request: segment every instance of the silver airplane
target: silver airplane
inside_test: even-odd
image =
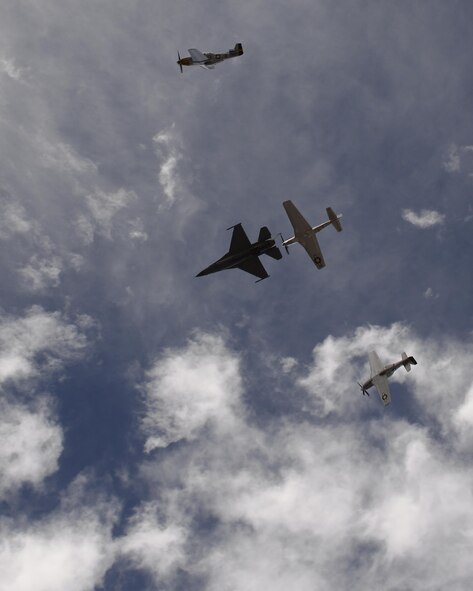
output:
[[[178,59],[177,64],[179,65],[181,73],[183,73],[183,66],[199,66],[205,69],[214,69],[215,65],[225,60],[235,57],[240,56],[244,53],[241,43],[237,43],[233,49],[229,49],[228,52],[218,53],[201,53],[198,49],[192,48],[188,50],[191,57],[183,57],[182,59],[178,51]]]
[[[359,385],[363,394],[369,396],[368,389],[375,386],[384,405],[388,405],[391,401],[388,379],[399,367],[404,366],[406,371],[410,371],[412,365],[417,365],[417,362],[412,355],[408,357],[406,353],[403,351],[401,361],[388,365],[384,366],[376,352],[372,351],[368,355],[370,365],[371,375],[370,379],[364,383]]]
[[[295,236],[287,240],[283,240],[283,245],[288,253],[288,246],[298,242],[303,246],[318,269],[321,269],[326,266],[316,235],[319,231],[332,224],[338,232],[342,231],[342,227],[340,222],[341,214],[337,216],[331,207],[326,208],[329,220],[313,228],[302,215],[292,202],[289,200],[282,203],[293,227]]]

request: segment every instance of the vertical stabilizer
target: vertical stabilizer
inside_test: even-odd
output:
[[[411,369],[411,365],[417,365],[417,362],[412,355],[408,357],[406,353],[404,351],[402,354],[402,361],[405,368],[408,373]]]
[[[271,239],[271,234],[268,228],[266,227],[261,227],[258,238],[258,242],[263,242],[263,241]]]

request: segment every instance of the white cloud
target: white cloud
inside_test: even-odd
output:
[[[135,567],[148,570],[157,578],[165,578],[177,568],[184,565],[185,559],[184,545],[186,541],[186,532],[184,528],[174,525],[167,526],[159,521],[160,506],[156,503],[149,503],[141,506],[131,519],[125,536],[120,540],[119,545],[120,554],[130,560]]]
[[[79,359],[85,354],[89,345],[86,335],[73,324],[67,322],[59,312],[50,313],[46,312],[39,306],[34,306],[21,318],[16,318],[9,316],[0,316],[0,385],[7,380],[21,380],[60,370],[66,362]]]
[[[113,193],[109,193],[99,190],[85,196],[89,216],[81,214],[76,221],[76,229],[86,244],[90,244],[94,239],[94,234],[98,233],[108,239],[112,239],[113,220],[118,213],[133,203],[137,198],[136,194],[132,191],[127,191],[122,188]]]
[[[28,219],[24,207],[17,203],[4,199],[0,203],[0,239],[7,239],[17,234],[24,234],[30,232],[32,228],[32,224]]]
[[[443,162],[444,169],[448,172],[459,172],[461,164],[460,160],[460,156],[458,148],[455,144],[451,144],[448,151],[448,155],[447,159]]]
[[[285,357],[280,360],[281,366],[283,373],[290,373],[298,364],[297,360],[295,358],[291,357]]]
[[[15,490],[26,483],[35,486],[40,485],[45,478],[56,471],[59,457],[62,452],[62,443],[63,437],[62,430],[53,417],[50,403],[47,399],[43,398],[36,402],[33,411],[19,404],[0,403],[0,439],[2,443],[0,447],[0,498]]]
[[[216,429],[225,428],[236,420],[236,412],[241,385],[238,369],[238,362],[230,356],[222,338],[204,334],[195,336],[183,351],[168,350],[147,373],[147,381],[144,387],[146,396],[147,414],[143,424],[143,429],[147,436],[146,447],[147,452],[157,447],[166,447],[170,443],[184,439],[192,439],[205,426],[210,424]]]
[[[157,536],[159,548],[171,544],[171,561],[165,570],[153,569],[153,543],[134,543],[134,560],[152,573],[157,585],[183,564],[188,572],[205,579],[208,591],[229,587],[234,591],[254,591],[266,587],[279,591],[291,587],[303,590],[324,589],[394,589],[407,581],[410,591],[437,588],[469,589],[473,569],[468,551],[473,540],[473,463],[469,461],[472,439],[465,436],[471,429],[471,393],[473,356],[471,343],[418,337],[407,325],[395,324],[389,327],[364,327],[342,338],[329,337],[314,348],[314,361],[309,369],[298,368],[298,387],[306,391],[306,422],[290,415],[262,427],[252,423],[243,408],[244,397],[241,362],[218,335],[198,335],[183,348],[166,351],[154,365],[145,389],[150,401],[148,428],[158,430],[156,445],[182,440],[169,454],[151,456],[142,467],[142,475],[157,492],[158,504],[143,508],[144,541]],[[385,362],[397,360],[404,349],[420,362],[408,374],[401,369],[391,377],[393,406],[386,409],[376,397],[362,398],[355,381],[369,371],[365,353],[374,347]],[[393,410],[404,395],[414,396],[418,422],[414,425]],[[204,534],[194,519],[213,522],[213,528]],[[434,437],[440,425],[442,443]],[[408,392],[398,386],[405,382]]]
[[[440,296],[436,293],[435,293],[431,287],[430,287],[426,289],[423,295],[424,295],[425,299],[436,299]]]
[[[23,281],[29,290],[34,291],[42,291],[51,286],[56,288],[60,282],[60,275],[63,270],[63,260],[58,256],[53,256],[49,258],[41,258],[36,255],[32,255],[29,264],[18,271]]]
[[[48,167],[60,172],[86,174],[84,173],[93,174],[97,173],[97,166],[89,159],[80,156],[72,146],[61,142],[53,142],[49,141],[43,136],[38,136],[36,140],[43,164]]]
[[[72,591],[88,591],[100,584],[106,571],[111,565],[115,550],[112,539],[112,527],[116,518],[117,504],[104,499],[94,499],[92,504],[77,492],[77,486],[75,482],[63,500],[61,506],[48,517],[34,523],[26,524],[5,519],[0,520],[0,538],[3,542],[0,546],[0,591],[12,590],[19,591],[62,591],[66,589]]]
[[[179,186],[178,165],[182,157],[178,139],[173,126],[158,133],[153,137],[156,147],[158,155],[161,161],[158,176],[161,187],[168,202],[172,204],[177,197]]]
[[[22,76],[22,69],[16,67],[14,61],[8,58],[4,57],[0,59],[0,71],[5,73],[9,77],[14,80],[19,81]]]
[[[44,382],[54,374],[62,370],[65,364],[81,359],[88,350],[89,344],[85,333],[94,327],[90,317],[82,316],[77,318],[77,325],[70,323],[59,313],[47,313],[39,307],[33,307],[22,317],[0,316],[0,441],[0,498],[11,495],[24,484],[40,487],[45,478],[56,471],[63,446],[63,433],[55,415],[51,399],[43,394],[37,395],[35,386],[40,381]],[[14,395],[9,388],[15,383]]]
[[[419,215],[418,214],[409,209],[404,209],[402,213],[403,219],[415,226],[423,229],[431,227],[435,225],[443,224],[445,220],[445,215],[438,212],[434,210],[422,209]]]

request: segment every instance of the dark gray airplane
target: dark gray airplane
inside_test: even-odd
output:
[[[177,63],[180,68],[182,74],[183,70],[183,66],[192,66],[196,65],[206,69],[213,69],[215,65],[225,60],[242,55],[243,51],[242,44],[238,42],[233,49],[229,49],[228,52],[216,53],[212,53],[208,52],[204,53],[194,48],[189,50],[190,57],[183,57],[182,59],[178,51],[178,59]]]
[[[259,277],[258,282],[269,276],[259,258],[260,255],[264,254],[268,255],[277,260],[281,259],[282,255],[271,236],[269,229],[263,226],[260,230],[257,242],[252,244],[248,238],[240,222],[238,224],[227,229],[233,229],[233,232],[229,251],[222,257],[198,274],[197,277],[203,276],[227,269],[237,268]]]

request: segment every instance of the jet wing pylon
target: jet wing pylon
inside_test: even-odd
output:
[[[201,52],[197,49],[193,48],[189,49],[188,50],[190,55],[194,63],[201,63],[206,62],[208,58]]]
[[[381,399],[385,406],[390,404],[391,400],[388,379],[386,376],[382,376],[376,375],[378,376],[373,377],[373,383],[377,390]]]
[[[229,250],[229,254],[234,254],[245,251],[251,247],[251,243],[245,231],[240,223],[234,226]]]
[[[258,256],[254,255],[245,260],[236,267],[251,274],[258,277],[261,280],[269,277],[268,273],[259,259]]]

